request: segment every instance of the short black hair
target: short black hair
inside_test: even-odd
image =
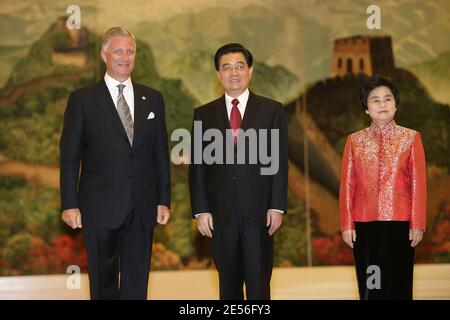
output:
[[[400,94],[398,89],[395,83],[389,79],[385,77],[379,75],[375,75],[369,77],[365,79],[360,89],[360,102],[365,111],[368,107],[368,98],[371,91],[378,87],[385,86],[389,88],[393,95],[398,108],[400,101]]]
[[[241,53],[244,55],[246,62],[249,67],[251,67],[253,63],[253,57],[250,51],[241,44],[237,43],[231,43],[221,46],[216,52],[214,58],[215,67],[218,72],[220,68],[220,60],[222,56],[227,54],[230,53]]]

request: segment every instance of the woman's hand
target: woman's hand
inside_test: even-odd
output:
[[[350,230],[346,230],[342,231],[342,236],[345,243],[346,243],[352,248],[354,247],[353,242],[357,241],[356,240],[356,234],[355,230],[349,229]]]
[[[415,228],[411,228],[413,229],[409,229],[409,239],[411,242],[411,247],[414,247],[422,240],[424,231],[421,229]]]

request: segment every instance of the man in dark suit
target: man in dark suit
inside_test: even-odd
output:
[[[63,221],[74,229],[83,227],[85,243],[87,249],[91,299],[147,299],[147,293],[153,235],[155,223],[166,224],[170,215],[170,180],[167,133],[165,122],[164,103],[160,93],[148,87],[132,82],[130,76],[135,65],[136,43],[133,35],[122,27],[113,27],[104,34],[101,52],[101,56],[106,65],[106,73],[103,79],[94,85],[74,91],[69,98],[64,117],[64,123],[60,144],[60,184]],[[79,178],[80,162],[81,174]]]
[[[226,92],[222,97],[194,110],[191,161],[189,176],[192,211],[201,235],[212,237],[212,251],[215,264],[219,274],[220,299],[244,299],[243,286],[245,282],[247,299],[270,299],[270,284],[273,262],[273,234],[280,227],[283,215],[287,208],[287,177],[288,169],[287,146],[287,133],[282,103],[252,93],[248,88],[251,79],[253,58],[250,52],[240,44],[232,43],[223,46],[217,50],[214,60],[219,80]],[[223,137],[232,136],[222,150],[218,149],[211,153],[213,157],[223,154],[223,161],[212,161],[204,159],[214,141],[209,144],[202,137],[211,129],[220,131]],[[263,173],[266,165],[260,158],[256,161],[249,160],[255,155],[254,146],[258,146],[259,157],[262,149],[268,150],[272,158],[278,161],[276,169],[268,175]],[[265,139],[260,132],[265,131],[276,139]],[[257,135],[257,140],[251,141],[252,134],[246,135],[251,130]]]

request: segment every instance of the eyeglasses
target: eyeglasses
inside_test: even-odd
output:
[[[247,67],[245,64],[241,63],[237,63],[237,64],[233,66],[234,65],[226,64],[221,67],[221,69],[222,71],[228,73],[232,72],[234,70],[238,71],[236,72],[241,72],[245,70]]]

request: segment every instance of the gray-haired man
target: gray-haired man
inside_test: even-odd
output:
[[[95,85],[74,91],[68,99],[60,145],[60,180],[62,215],[63,221],[73,228],[83,228],[88,260],[91,299],[146,299],[154,227],[156,223],[166,224],[170,215],[170,177],[167,138],[164,111],[164,104],[161,94],[154,89],[132,82],[130,76],[134,67],[136,51],[136,43],[133,35],[122,27],[113,27],[104,33],[101,56],[106,65],[106,75]],[[80,163],[82,172],[79,178]]]

